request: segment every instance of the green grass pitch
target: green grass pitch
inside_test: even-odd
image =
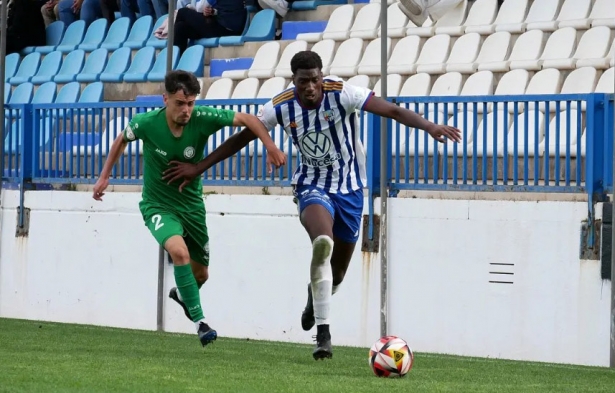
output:
[[[315,362],[311,356],[312,346],[287,343],[222,338],[203,349],[195,335],[174,334],[0,318],[0,392],[248,392],[252,393],[363,392],[490,392],[559,392],[615,392],[615,369],[473,358],[422,353],[415,353],[415,365],[406,377],[394,379],[378,378],[372,374],[367,361],[368,348],[334,347],[334,359]]]

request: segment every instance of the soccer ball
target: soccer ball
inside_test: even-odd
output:
[[[376,376],[381,377],[402,377],[410,371],[413,365],[414,355],[411,349],[408,345],[406,341],[396,336],[385,336],[376,341],[369,350],[369,365]]]

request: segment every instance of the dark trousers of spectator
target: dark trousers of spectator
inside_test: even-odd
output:
[[[174,23],[174,46],[178,46],[181,56],[188,46],[188,40],[193,39],[210,38],[235,35],[241,35],[243,31],[232,31],[220,25],[215,16],[206,16],[199,12],[188,8],[182,8],[177,11],[177,15]]]

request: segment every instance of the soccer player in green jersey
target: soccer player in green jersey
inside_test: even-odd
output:
[[[159,244],[165,248],[173,260],[176,288],[171,289],[169,296],[182,306],[187,317],[195,323],[198,336],[203,347],[217,338],[217,332],[206,323],[201,306],[199,290],[208,278],[209,254],[209,240],[206,223],[206,215],[202,192],[202,183],[200,175],[188,181],[180,180],[173,182],[163,179],[164,173],[173,163],[197,163],[203,160],[203,152],[209,136],[226,126],[248,127],[255,132],[267,150],[267,165],[279,167],[286,163],[286,155],[277,148],[263,124],[254,115],[202,106],[195,106],[195,101],[200,92],[200,86],[197,79],[193,74],[183,71],[171,71],[165,77],[164,107],[134,116],[128,125],[114,141],[93,192],[93,198],[100,201],[109,183],[109,177],[113,167],[129,143],[139,138],[144,146],[144,177],[142,197],[139,207],[146,225]]]

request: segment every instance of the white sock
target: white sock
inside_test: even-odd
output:
[[[342,284],[337,284],[339,285],[333,285],[332,288],[332,295],[336,293],[338,291],[339,287]]]
[[[329,236],[323,235],[316,238],[313,242],[313,252],[310,270],[311,287],[313,298],[314,316],[317,325],[329,324],[330,301],[332,293],[332,285],[333,279],[332,270],[330,262],[333,246],[333,241]]]
[[[193,323],[195,323],[195,326],[198,333],[199,327],[199,326],[201,322],[206,323],[205,320],[205,318],[202,319]]]

